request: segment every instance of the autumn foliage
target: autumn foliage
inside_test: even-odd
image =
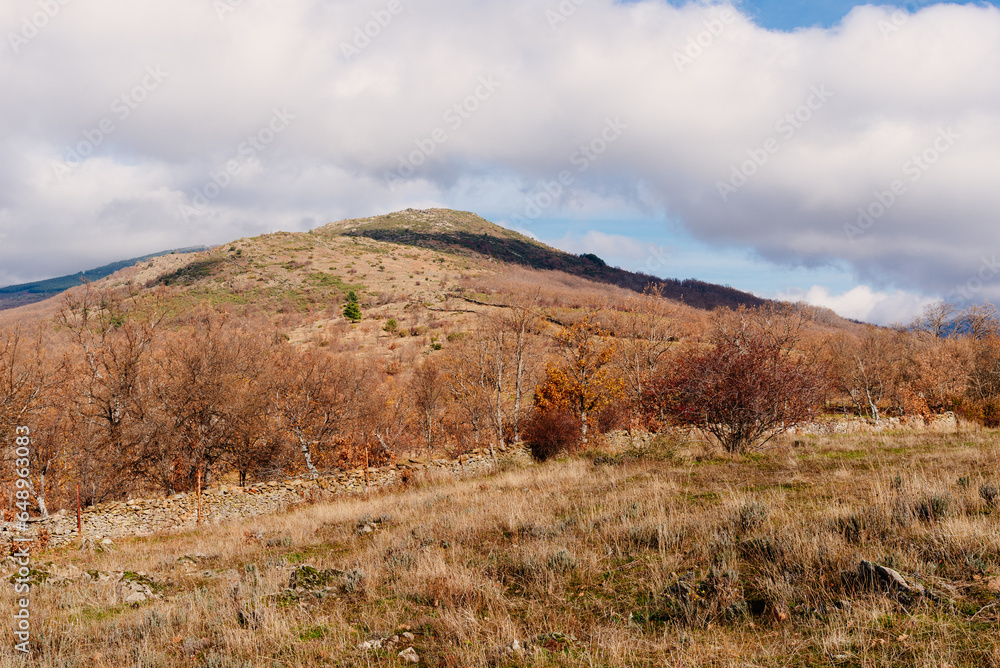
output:
[[[170,288],[85,286],[66,293],[59,316],[34,326],[0,328],[0,432],[7,434],[20,424],[32,425],[31,475],[40,514],[68,506],[79,483],[84,503],[97,503],[144,494],[175,494],[228,479],[242,484],[292,475],[318,475],[344,468],[381,466],[406,453],[457,455],[479,447],[496,454],[508,444],[522,439],[540,459],[601,444],[596,435],[615,430],[693,428],[735,454],[751,451],[823,410],[857,415],[877,422],[888,416],[925,416],[949,410],[988,426],[1000,425],[1000,344],[995,309],[983,305],[964,310],[935,307],[908,327],[846,326],[807,306],[790,306],[693,315],[655,290],[605,300],[576,283],[553,287],[532,274],[518,274],[471,309],[450,309],[465,319],[453,330],[441,326],[440,308],[411,303],[396,310],[367,311],[361,323],[347,324],[332,307],[328,325],[302,327],[287,312],[270,313],[206,303],[172,307]],[[314,334],[292,342],[287,332],[298,325]]]
[[[548,365],[544,382],[536,389],[535,404],[538,411],[567,411],[577,419],[582,440],[587,439],[592,415],[611,402],[621,400],[623,396],[623,381],[614,374],[610,365],[615,356],[616,346],[610,335],[590,318],[585,318],[556,334],[555,343],[561,359]]]
[[[656,419],[664,423],[702,429],[712,434],[728,452],[741,453],[756,449],[789,428],[811,420],[816,414],[824,393],[824,379],[811,362],[797,355],[793,347],[798,338],[797,325],[775,314],[756,314],[740,311],[729,322],[719,323],[708,347],[681,355],[648,389],[646,405]]]

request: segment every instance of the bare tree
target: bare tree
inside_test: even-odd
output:
[[[634,405],[640,405],[645,390],[674,339],[672,331],[672,309],[666,300],[662,298],[662,285],[647,289],[645,296],[631,298],[626,305],[626,310],[614,323],[617,346],[616,364],[620,370],[626,385],[626,389]]]
[[[187,489],[193,489],[200,474],[203,484],[209,485],[215,474],[223,472],[232,437],[231,404],[235,389],[245,383],[253,384],[259,375],[264,356],[262,347],[254,337],[228,318],[209,309],[202,309],[191,316],[191,325],[175,333],[161,355],[162,382],[160,386],[159,398],[168,420],[170,436],[174,439],[175,460],[183,469],[179,472],[172,472],[171,477],[160,481],[170,491],[175,479]],[[165,442],[168,437],[163,435],[157,442]]]
[[[497,360],[496,349],[490,337],[475,335],[452,350],[448,362],[446,375],[450,396],[455,403],[464,424],[471,430],[474,442],[478,444],[484,432],[490,429],[502,439],[502,427],[497,431],[497,411],[502,411],[497,401],[497,387],[503,385],[506,360]],[[492,456],[496,461],[496,453],[492,437],[489,442]]]
[[[958,328],[962,333],[977,341],[1000,335],[1000,316],[996,307],[988,301],[981,305],[974,304],[965,309],[957,318]]]
[[[540,290],[536,289],[535,293],[518,293],[509,302],[508,309],[491,328],[495,333],[498,329],[508,333],[498,343],[510,352],[500,358],[509,360],[512,370],[507,375],[513,377],[513,405],[510,417],[514,441],[520,442],[520,422],[523,410],[522,401],[534,371],[533,361],[537,359],[535,345],[538,317],[534,310],[539,300]],[[502,393],[502,383],[498,383],[498,388]]]
[[[846,393],[860,412],[867,415],[877,422],[881,419],[881,406],[886,403],[897,404],[901,377],[906,358],[904,339],[907,334],[870,327],[858,338],[843,333],[835,336],[830,340],[831,372],[836,388]]]
[[[5,434],[11,433],[12,428],[23,424],[27,415],[33,412],[43,401],[45,392],[51,385],[53,374],[46,367],[40,332],[33,341],[26,341],[19,326],[12,329],[0,331],[0,430]]]
[[[428,453],[432,451],[440,420],[440,413],[446,394],[443,375],[437,362],[428,360],[414,370],[409,386],[409,391],[413,399],[414,408],[419,420],[421,434]]]
[[[956,317],[959,311],[955,305],[942,300],[928,305],[923,310],[922,314],[913,320],[910,326],[911,331],[926,333],[935,338],[944,338],[953,334],[956,328]]]
[[[140,464],[145,445],[154,435],[156,424],[149,416],[154,389],[149,366],[151,349],[162,323],[163,313],[156,295],[142,297],[131,284],[122,288],[100,289],[88,285],[67,294],[57,320],[69,333],[79,355],[72,374],[75,421],[79,446],[73,454],[76,470],[89,502],[93,503],[135,487],[140,475]]]
[[[21,327],[0,331],[0,434],[14,434],[17,428],[26,426],[32,439],[32,446],[29,451],[30,471],[38,483],[31,483],[40,514],[45,518],[48,514],[47,502],[47,476],[56,466],[62,452],[61,443],[65,435],[51,428],[50,406],[61,398],[58,393],[62,391],[64,364],[48,360],[43,339],[43,331],[40,327],[31,340],[24,338]]]
[[[313,459],[319,454],[333,447],[335,438],[351,431],[350,421],[358,420],[371,388],[361,361],[352,356],[335,358],[323,352],[311,349],[301,352],[289,350],[282,355],[278,372],[284,381],[276,394],[278,414],[283,428],[293,436],[302,454],[305,465],[313,477],[320,475]]]

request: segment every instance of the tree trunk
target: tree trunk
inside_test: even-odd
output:
[[[307,468],[314,479],[319,477],[319,472],[314,466],[309,448],[309,444],[302,433],[297,431],[296,435],[299,441],[301,450],[302,451]]]
[[[39,510],[42,518],[48,518],[49,515],[47,509],[45,499],[45,473],[40,473],[40,483],[39,485],[40,489],[36,495],[36,501],[39,507]]]

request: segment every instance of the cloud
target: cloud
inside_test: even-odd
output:
[[[6,100],[0,110],[0,234],[0,284],[58,273],[134,254],[282,228],[296,230],[331,220],[417,206],[487,203],[517,227],[527,228],[536,205],[540,217],[671,219],[708,244],[746,248],[777,264],[814,267],[843,263],[874,289],[893,284],[916,294],[944,294],[969,281],[1000,244],[995,166],[1000,162],[1000,12],[992,6],[934,4],[912,14],[888,7],[858,6],[837,27],[786,32],[765,31],[730,5],[589,0],[569,12],[554,0],[400,1],[348,0],[218,0],[101,0],[64,4],[34,32],[26,28],[40,9],[35,0],[11,0],[0,9],[0,83]],[[293,116],[279,134],[269,126],[277,108]],[[985,283],[977,296],[1000,297],[1000,281]],[[624,259],[638,252],[615,240]],[[186,218],[181,205],[197,209]]]
[[[618,261],[635,262],[646,259],[648,253],[647,249],[639,242],[629,237],[609,234],[594,230],[590,230],[583,235],[568,233],[560,239],[546,241],[548,244],[568,252],[578,254],[593,253],[608,261],[613,259]]]
[[[877,291],[866,285],[859,285],[846,292],[839,294],[831,294],[824,286],[813,286],[806,291],[798,290],[787,291],[778,295],[777,299],[794,302],[803,301],[809,304],[829,308],[843,317],[875,324],[886,325],[909,322],[922,311],[924,307],[938,300],[901,290],[891,292]]]

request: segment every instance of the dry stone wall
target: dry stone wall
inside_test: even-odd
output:
[[[281,512],[294,504],[338,495],[363,493],[368,488],[380,488],[400,484],[404,475],[430,471],[462,477],[483,475],[493,469],[493,459],[488,449],[477,449],[456,459],[405,459],[384,467],[368,469],[367,476],[363,468],[329,474],[315,479],[296,479],[256,483],[245,488],[223,486],[203,491],[201,499],[202,523],[221,523]],[[151,498],[101,504],[82,510],[83,535],[97,545],[103,540],[126,536],[143,536],[155,533],[186,530],[196,526],[198,519],[198,496],[181,493],[168,498]],[[71,542],[78,537],[76,513],[63,510],[44,519],[32,518],[26,533],[16,534],[17,525],[11,521],[0,524],[0,543],[4,544],[6,553],[14,536],[33,537],[37,543],[57,546]],[[530,464],[530,454],[521,447],[511,446],[498,452],[498,458]]]

